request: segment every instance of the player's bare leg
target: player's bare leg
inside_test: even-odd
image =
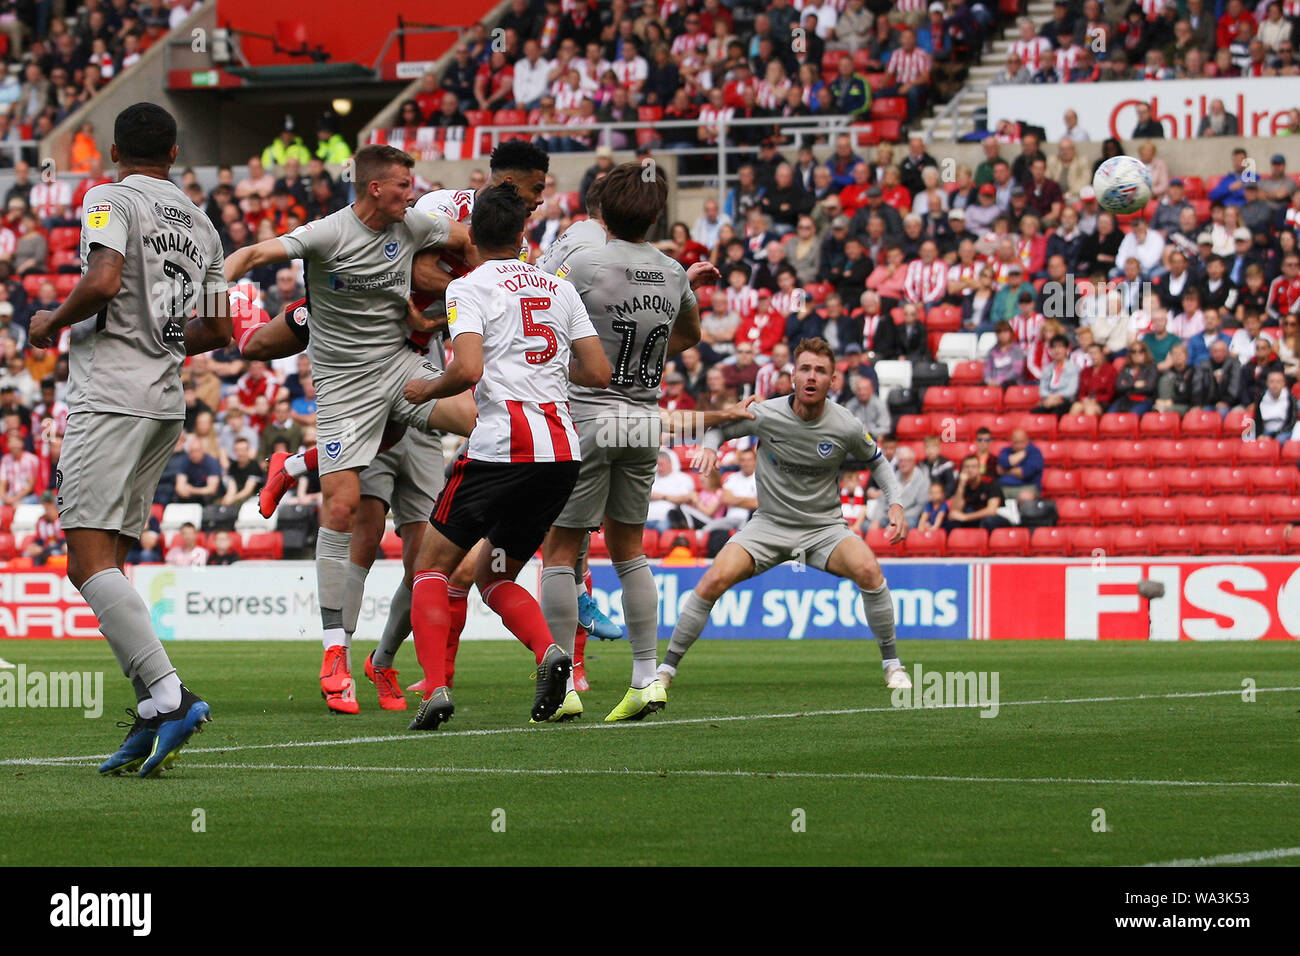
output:
[[[895,645],[895,615],[892,598],[877,558],[863,539],[853,536],[844,539],[830,555],[826,567],[828,573],[853,581],[859,589],[865,616],[880,649],[886,685],[891,689],[909,689],[912,684],[898,657]]]
[[[347,641],[343,612],[351,566],[351,544],[360,502],[360,469],[345,469],[320,476],[323,500],[316,552],[317,586],[322,621],[324,653],[320,675],[321,691],[331,712],[349,714],[358,713],[355,690],[347,658]]]
[[[755,569],[753,558],[742,546],[734,542],[727,542],[703,576],[684,601],[663,662],[658,669],[659,680],[669,687],[675,677],[682,658],[698,638],[707,623],[713,604],[731,587],[753,576]]]
[[[639,720],[652,713],[662,710],[666,705],[666,687],[657,678],[656,669],[658,630],[658,594],[643,546],[644,525],[618,522],[607,517],[604,524],[607,546],[622,587],[624,620],[632,647],[633,663],[629,690],[621,702],[605,717],[606,721]]]

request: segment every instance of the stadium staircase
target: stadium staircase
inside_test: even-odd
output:
[[[994,40],[985,51],[982,63],[970,65],[967,82],[948,103],[938,108],[932,116],[923,120],[913,132],[919,132],[928,143],[953,142],[975,128],[976,112],[987,109],[987,90],[993,77],[1004,69],[1008,50],[1018,35],[1015,12],[1019,3],[1014,0],[999,2],[1000,12],[1007,17],[1002,37]],[[1038,27],[1051,20],[1054,10],[1053,0],[1030,0],[1023,14],[1030,17]],[[988,117],[990,125],[1003,117]]]

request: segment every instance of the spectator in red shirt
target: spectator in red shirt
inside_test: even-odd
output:
[[[1234,41],[1242,24],[1248,22],[1253,29],[1255,24],[1252,15],[1246,10],[1242,0],[1229,0],[1225,13],[1218,20],[1216,32],[1216,47],[1220,49],[1227,49]]]
[[[1087,352],[1092,364],[1080,372],[1077,399],[1070,410],[1070,414],[1079,414],[1100,416],[1114,399],[1117,371],[1107,358],[1103,345],[1094,343],[1088,347]]]
[[[685,410],[689,411],[695,409],[696,405],[694,398],[686,391],[686,379],[680,372],[670,372],[664,377],[665,391],[659,401],[659,406],[668,411]]]
[[[474,94],[480,110],[494,110],[504,108],[510,104],[513,93],[513,67],[503,51],[496,51],[491,54],[490,61],[481,66],[475,79]]]
[[[22,503],[35,502],[40,470],[39,458],[24,449],[24,440],[21,432],[15,428],[8,433],[7,442],[8,453],[0,462],[0,503],[12,507]]]
[[[279,382],[269,371],[265,361],[251,361],[247,371],[237,381],[237,393],[240,405],[245,408],[253,407],[259,394],[264,396],[269,403],[273,403],[280,388]]]
[[[754,344],[757,352],[764,355],[770,355],[772,347],[784,337],[785,318],[772,310],[772,294],[770,290],[764,289],[759,292],[757,311],[742,322],[736,333],[737,355],[744,343]]]

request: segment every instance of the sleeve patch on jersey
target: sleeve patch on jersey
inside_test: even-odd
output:
[[[557,270],[555,275],[559,278],[564,278],[568,275],[569,271],[566,260]]]
[[[454,324],[457,317],[457,303],[456,299],[453,298],[446,300],[446,311],[449,325]]]
[[[105,202],[91,205],[85,209],[87,227],[93,229],[103,229],[109,224],[112,208],[110,203]]]

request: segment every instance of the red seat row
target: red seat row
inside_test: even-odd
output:
[[[951,385],[927,388],[923,402],[924,414],[900,416],[895,432],[900,439],[912,439],[940,433],[942,427],[950,423],[958,429],[952,440],[960,440],[979,427],[989,427],[995,436],[1017,426],[1026,428],[1032,439],[1156,439],[1240,437],[1245,441],[1253,440],[1253,422],[1243,411],[1232,412],[1222,419],[1217,413],[1191,410],[1182,418],[1171,412],[1149,412],[1140,417],[1131,413],[1108,413],[1101,416],[1073,415],[1023,415],[1010,422],[990,411],[963,415],[967,398],[976,399],[977,393],[973,388],[956,388]],[[1018,407],[1028,400],[1028,392],[1016,391],[1012,400]],[[980,391],[978,401],[991,403],[994,399],[988,392]],[[1005,409],[1008,396],[1004,393],[1002,402]],[[932,400],[929,393],[938,391],[938,395]]]
[[[1188,496],[1176,497],[1136,497],[1060,498],[1055,501],[1059,525],[1129,525],[1227,523],[1251,524],[1255,523],[1290,524],[1300,523],[1300,496],[1284,494],[1272,495],[1255,495],[1226,494],[1215,497]]]
[[[1273,465],[1282,464],[1293,467],[1300,462],[1300,442],[1279,446],[1272,438],[1245,442],[1234,439],[1199,438],[1195,439],[1147,439],[1106,441],[1081,439],[1047,440],[1036,444],[1049,468],[1091,467],[1184,467],[1191,466],[1212,467],[1224,465]]]
[[[953,386],[931,386],[925,390],[922,404],[922,412],[954,412],[995,413],[1031,410],[1039,405],[1040,400],[1038,386],[1011,386],[1005,390],[995,386],[971,385]]]
[[[33,298],[38,295],[41,284],[49,280],[54,286],[56,294],[60,299],[67,297],[80,279],[79,273],[49,273],[47,274],[32,274],[24,276],[22,280],[24,290],[28,296]],[[49,264],[54,264],[52,259]]]
[[[1090,557],[1103,554],[1111,556],[1186,555],[1300,554],[1300,533],[1290,534],[1286,525],[1250,524],[1227,526],[1206,525],[1198,526],[1156,525],[1127,528],[1060,527],[996,529],[990,532],[979,529],[955,529],[950,532],[913,530],[899,547],[889,544],[882,529],[874,528],[865,536],[869,546],[880,555],[911,558],[946,557]]]
[[[1162,495],[1294,494],[1300,491],[1300,469],[1285,465],[1252,465],[1242,466],[1143,468],[1048,468],[1043,472],[1042,489],[1044,497],[1088,497],[1123,494],[1129,496]]]

